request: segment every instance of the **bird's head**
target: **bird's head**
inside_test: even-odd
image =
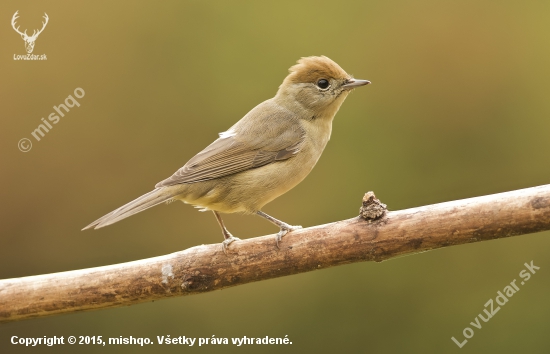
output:
[[[290,103],[294,100],[305,109],[321,113],[327,110],[332,111],[337,110],[347,96],[350,91],[357,87],[370,84],[370,81],[355,79],[344,71],[336,62],[325,56],[311,56],[301,58],[297,63],[289,69],[289,74],[280,86],[276,97],[280,100]]]

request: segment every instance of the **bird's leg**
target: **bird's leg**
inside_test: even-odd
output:
[[[294,226],[290,225],[267,214],[261,211],[257,211],[256,214],[266,219],[276,225],[280,227],[280,231],[276,234],[276,244],[278,249],[279,247],[279,243],[284,235],[290,231],[292,231],[297,230],[302,228],[302,226]]]
[[[224,236],[224,240],[222,243],[222,248],[224,252],[224,253],[228,253],[226,251],[229,244],[233,242],[233,241],[240,240],[240,239],[235,237],[228,231],[223,222],[218,212],[214,211],[213,212],[222,230],[223,236]]]

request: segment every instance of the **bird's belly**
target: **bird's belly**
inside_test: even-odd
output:
[[[259,210],[266,204],[293,188],[307,176],[316,163],[320,154],[316,154],[310,151],[302,151],[290,159],[273,163],[260,167],[217,179],[185,185],[181,185],[182,193],[174,198],[207,210],[213,210],[225,213],[241,212],[246,213],[253,213]]]

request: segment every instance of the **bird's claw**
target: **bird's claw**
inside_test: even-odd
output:
[[[222,248],[223,252],[227,255],[227,249],[229,244],[235,241],[240,240],[239,238],[235,237],[230,234],[229,233],[229,237],[225,239],[222,243]]]
[[[288,232],[293,231],[300,229],[302,229],[302,226],[299,225],[295,226],[288,225],[284,227],[281,227],[280,231],[276,234],[276,244],[277,248],[281,248],[279,246],[279,242],[281,241],[283,236],[285,236]]]

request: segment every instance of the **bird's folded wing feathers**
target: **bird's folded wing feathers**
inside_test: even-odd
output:
[[[254,126],[258,129],[246,130],[239,130],[237,125],[230,129],[228,132],[237,131],[237,133],[223,135],[202,151],[196,155],[170,177],[158,183],[156,188],[186,183],[192,183],[214,179],[259,167],[278,161],[285,160],[294,156],[301,150],[305,137],[305,133],[297,121],[293,122],[292,129],[288,129],[288,125],[279,125],[282,111],[274,114],[263,116],[261,124]]]

